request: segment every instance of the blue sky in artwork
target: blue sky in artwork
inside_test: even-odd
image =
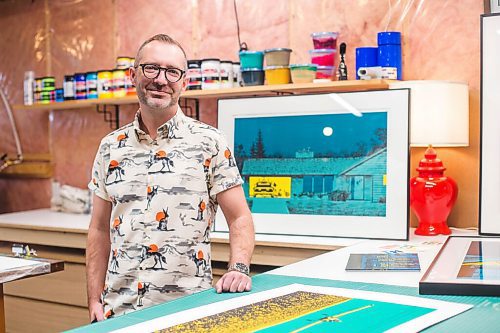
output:
[[[238,145],[243,145],[245,153],[249,155],[251,144],[255,142],[260,128],[267,156],[279,154],[283,157],[295,157],[295,152],[304,149],[309,149],[316,154],[350,152],[354,151],[359,144],[365,145],[368,149],[380,143],[375,133],[377,129],[387,129],[387,112],[369,112],[359,117],[349,114],[306,115],[245,118],[239,118],[235,120],[235,129],[234,138],[235,150]]]

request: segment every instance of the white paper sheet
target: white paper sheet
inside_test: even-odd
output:
[[[470,309],[471,305],[447,302],[424,298],[358,290],[324,287],[295,284],[286,286],[211,304],[183,311],[151,320],[112,332],[117,333],[152,332],[217,314],[244,306],[300,291],[345,297],[352,299],[358,299],[391,303],[396,304],[428,308],[433,309],[428,313],[392,328],[387,331],[392,333],[401,332],[417,332],[425,328]],[[217,326],[212,329],[217,332]]]

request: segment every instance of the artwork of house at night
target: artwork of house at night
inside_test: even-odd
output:
[[[245,181],[244,188],[248,203],[253,213],[333,215],[371,216],[386,216],[386,173],[387,167],[386,118],[384,113],[369,113],[360,118],[349,114],[294,116],[259,118],[258,125],[254,118],[237,120],[235,134],[240,130],[246,134],[245,139],[238,140],[242,136],[235,135],[235,155],[238,166]],[[319,136],[309,139],[289,140],[288,137],[298,137],[294,128],[297,122],[310,128],[307,133],[320,132]],[[270,128],[279,128],[279,134]],[[275,127],[277,120],[281,124]]]

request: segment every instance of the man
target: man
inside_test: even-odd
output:
[[[99,321],[112,315],[121,314],[210,288],[212,283],[210,248],[207,236],[219,204],[229,225],[230,241],[229,269],[215,285],[217,292],[242,292],[252,289],[248,269],[254,246],[254,227],[241,185],[242,180],[228,153],[226,141],[217,129],[185,116],[178,105],[179,97],[188,84],[185,75],[187,64],[186,55],[180,44],[166,35],[157,35],[145,41],[138,51],[134,67],[130,69],[131,77],[137,91],[139,106],[135,121],[107,135],[101,142],[94,164],[90,189],[94,191],[93,208],[87,243],[87,285],[90,321]]]

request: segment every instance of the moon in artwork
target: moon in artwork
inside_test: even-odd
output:
[[[324,127],[323,130],[323,135],[328,137],[332,135],[333,133],[333,129],[330,127]]]

